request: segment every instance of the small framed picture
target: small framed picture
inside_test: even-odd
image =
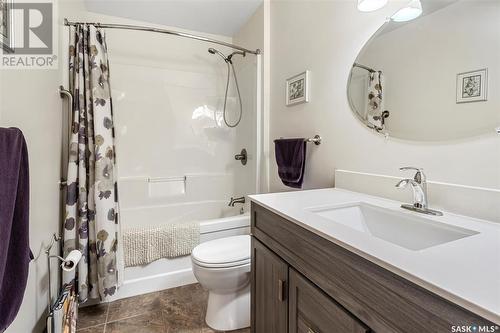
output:
[[[487,101],[488,69],[482,69],[480,70],[467,72],[458,74],[457,77],[457,92],[456,103],[463,103],[483,101]]]
[[[286,105],[289,106],[301,103],[309,102],[309,71],[305,71],[286,80]]]

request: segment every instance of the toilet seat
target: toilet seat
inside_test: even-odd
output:
[[[235,236],[217,239],[200,244],[193,250],[191,256],[194,264],[207,268],[226,268],[246,265],[250,265],[250,243],[251,237],[248,235],[242,235],[238,236]]]
[[[250,265],[250,259],[228,263],[215,264],[213,263],[206,263],[198,261],[193,258],[193,263],[198,266],[209,269],[220,269],[237,267],[246,265]]]

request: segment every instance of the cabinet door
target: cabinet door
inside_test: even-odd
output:
[[[289,333],[358,333],[371,331],[365,325],[355,318],[331,298],[325,294],[308,280],[295,270],[290,269],[289,304],[290,308],[289,319]]]
[[[252,333],[287,333],[288,317],[288,297],[287,293],[288,281],[288,264],[253,237],[252,238],[252,282],[251,286],[252,308]]]

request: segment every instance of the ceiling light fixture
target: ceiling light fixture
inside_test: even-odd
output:
[[[415,19],[421,15],[422,13],[422,5],[420,1],[421,0],[412,0],[408,5],[402,8],[394,14],[391,18],[393,21],[398,22],[404,22],[409,21]]]
[[[359,11],[364,12],[369,12],[377,10],[383,7],[387,4],[388,0],[358,0],[358,4],[357,7]]]

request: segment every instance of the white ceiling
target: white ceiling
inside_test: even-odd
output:
[[[263,0],[130,0],[126,1],[120,0],[85,0],[87,10],[93,12],[159,24],[202,32],[233,37],[253,14],[260,5]]]

